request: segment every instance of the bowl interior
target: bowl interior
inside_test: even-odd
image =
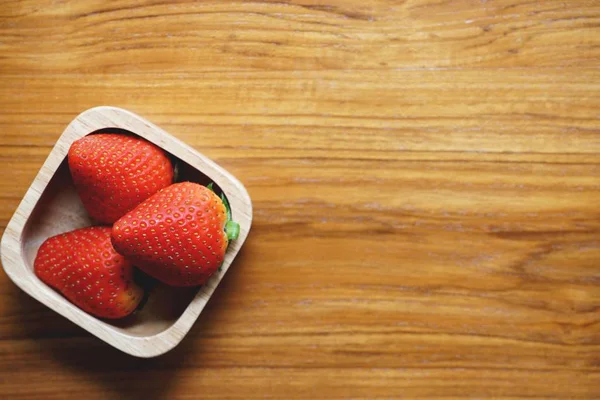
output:
[[[46,188],[26,224],[22,239],[25,262],[28,273],[34,275],[33,267],[36,254],[42,243],[48,238],[55,235],[95,224],[89,217],[75,190],[66,159],[64,159]],[[126,318],[118,320],[100,320],[104,323],[114,329],[133,336],[151,336],[159,333],[167,329],[177,321],[200,288],[176,288],[165,285],[146,276],[140,272],[141,279],[138,283],[149,288],[148,300],[142,308]],[[192,181],[206,185],[210,182],[210,178],[188,164],[172,156],[178,168],[178,181]],[[35,278],[40,285],[45,284]]]

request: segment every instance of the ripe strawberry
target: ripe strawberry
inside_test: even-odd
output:
[[[76,189],[89,215],[100,223],[111,224],[157,191],[171,184],[173,180],[173,167],[168,157],[160,148],[145,140],[134,136],[116,133],[91,134],[74,142],[68,151],[68,163]]]
[[[231,220],[231,213],[224,195],[220,199],[211,189],[195,183],[184,182],[172,185],[160,191],[146,200],[115,223],[112,232],[112,241],[115,249],[129,259],[144,272],[167,284],[175,286],[193,286],[203,284],[222,264],[229,241],[238,237],[239,225]]]
[[[110,238],[111,228],[98,226],[79,229],[54,236],[46,240],[41,246],[34,262],[34,270],[37,276],[44,282],[60,292],[73,303],[85,311],[98,317],[114,319],[123,317],[134,311],[143,297],[143,290],[132,281],[133,268],[131,263],[115,251],[111,244]]]

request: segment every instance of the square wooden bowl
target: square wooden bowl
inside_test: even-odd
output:
[[[126,353],[140,357],[152,357],[165,353],[177,345],[187,333],[205,306],[242,246],[250,230],[252,218],[252,206],[250,198],[244,186],[224,169],[195,150],[148,121],[128,111],[113,107],[97,107],[85,111],[73,120],[60,137],[24,197],[6,228],[1,245],[1,257],[4,270],[17,286],[33,297],[101,339]],[[93,224],[76,194],[70,175],[66,158],[69,148],[74,141],[90,133],[108,129],[120,129],[136,134],[160,147],[173,156],[179,167],[180,180],[187,180],[206,184],[211,181],[215,183],[217,192],[222,191],[230,202],[234,220],[240,224],[240,236],[229,245],[222,268],[204,285],[198,288],[175,288],[160,284],[153,288],[148,300],[143,309],[122,320],[112,321],[99,319],[84,312],[38,279],[33,270],[33,263],[37,252],[43,241],[54,235]]]

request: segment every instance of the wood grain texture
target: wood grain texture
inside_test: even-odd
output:
[[[7,222],[62,130],[77,113],[93,106],[107,104],[132,109],[215,160],[245,184],[255,205],[251,235],[202,315],[179,347],[158,359],[140,360],[119,353],[24,294],[0,273],[0,398],[276,398],[280,399],[519,398],[600,399],[600,4],[596,1],[340,0],[291,2],[37,1],[20,0],[0,4],[0,171],[0,226]]]

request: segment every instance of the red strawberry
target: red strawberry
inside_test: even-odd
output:
[[[150,275],[167,284],[175,286],[193,286],[203,284],[222,264],[229,240],[235,239],[239,233],[239,225],[230,220],[231,214],[225,197],[219,198],[211,189],[195,183],[185,182],[175,184],[163,189],[142,203],[115,223],[112,232],[112,241],[116,250],[128,258],[139,268]]]
[[[88,313],[104,318],[121,318],[133,312],[143,298],[143,290],[132,281],[133,268],[132,264],[114,250],[111,244],[110,235],[111,227],[88,227],[51,237],[42,244],[37,254],[34,264],[34,270],[37,276],[44,282],[60,292],[73,303]]]
[[[68,152],[69,168],[78,193],[89,215],[100,223],[111,224],[157,191],[171,184],[173,180],[173,167],[167,155],[158,147],[143,139],[129,135],[114,133],[88,135],[74,142]]]

